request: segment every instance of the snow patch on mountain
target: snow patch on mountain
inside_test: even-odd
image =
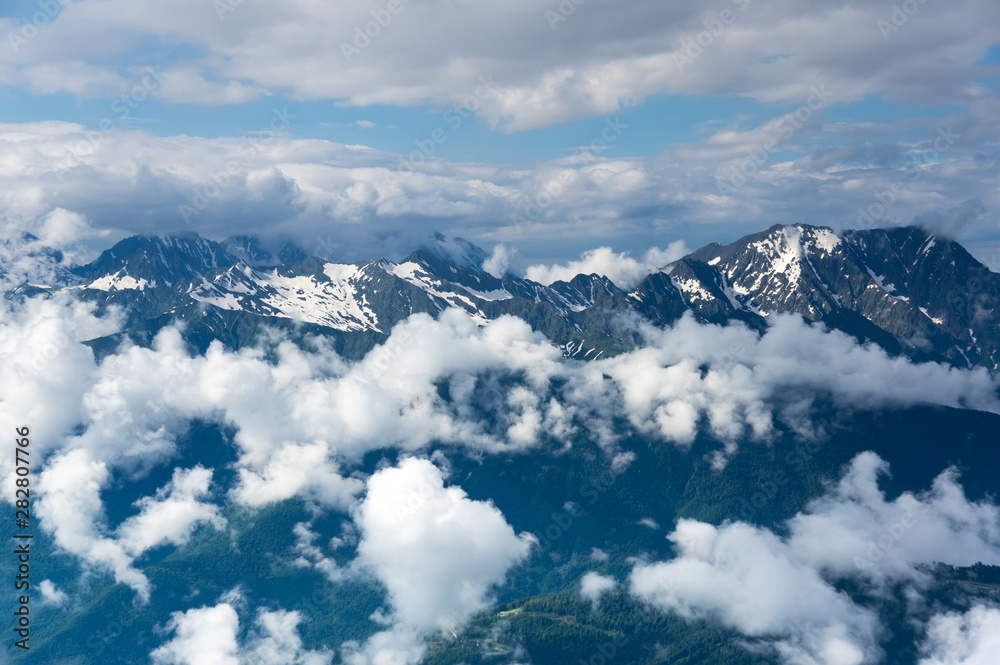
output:
[[[478,325],[485,325],[488,319],[475,303],[468,296],[452,291],[448,291],[445,282],[433,276],[425,267],[418,263],[410,261],[399,264],[393,265],[391,269],[392,274],[418,287],[429,295],[444,301],[450,305],[458,307],[466,311],[471,315]],[[471,291],[468,287],[461,286],[462,290]]]
[[[85,289],[92,289],[104,291],[123,290],[136,290],[143,291],[148,286],[155,287],[157,282],[147,280],[143,278],[135,278],[127,274],[124,268],[113,274],[104,276],[97,279],[92,282],[81,287]]]
[[[242,262],[211,280],[206,280],[189,294],[194,300],[232,311],[242,310],[325,326],[338,330],[353,332],[368,330],[380,332],[378,317],[364,299],[358,297],[358,290],[353,282],[360,273],[358,266],[326,263],[322,272],[329,280],[320,279],[315,275],[284,275],[277,269],[267,272],[258,271]]]

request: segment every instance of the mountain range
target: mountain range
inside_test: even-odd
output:
[[[580,274],[569,280],[543,284],[510,274],[494,275],[482,268],[488,253],[466,241],[441,236],[397,263],[378,257],[360,263],[340,264],[310,256],[290,242],[271,252],[256,237],[241,235],[218,242],[193,234],[133,236],[118,242],[92,262],[70,269],[57,284],[23,285],[7,296],[67,288],[104,309],[119,305],[126,313],[125,333],[90,343],[97,349],[112,349],[124,335],[142,343],[170,321],[185,320],[185,336],[200,348],[217,339],[234,348],[257,344],[263,330],[275,326],[295,336],[321,335],[332,339],[338,352],[356,359],[387,338],[392,327],[418,311],[434,315],[450,307],[459,307],[480,323],[506,315],[518,316],[562,348],[567,356],[589,359],[620,353],[640,343],[638,320],[666,326],[689,314],[699,321],[721,324],[738,321],[758,330],[766,328],[769,315],[789,312],[883,347],[889,354],[995,371],[1000,365],[1000,278],[956,242],[914,226],[837,233],[828,228],[798,224],[773,227],[726,245],[710,244],[656,270],[628,289],[599,274]]]

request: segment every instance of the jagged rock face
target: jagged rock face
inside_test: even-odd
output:
[[[208,270],[234,264],[237,259],[219,244],[191,233],[187,234],[156,236],[134,236],[121,241],[111,249],[103,252],[97,260],[73,271],[87,280],[85,288],[107,291],[114,289],[136,289],[143,290],[147,287],[170,286],[198,278]]]
[[[855,312],[910,347],[945,357],[961,365],[981,365],[997,369],[1000,277],[990,272],[956,242],[936,237],[917,227],[844,232],[841,236],[826,228],[799,225],[772,228],[725,246],[709,245],[676,262],[669,271],[691,307],[707,316],[728,305],[766,315],[773,312],[794,312],[812,320],[824,320],[841,310]]]
[[[125,307],[131,329],[182,317],[192,335],[219,336],[223,328],[229,332],[223,341],[236,347],[254,342],[253,332],[270,325],[347,338],[361,335],[365,342],[343,345],[359,354],[385,338],[395,325],[415,312],[436,313],[457,306],[481,324],[504,315],[519,316],[566,350],[567,355],[590,359],[619,352],[641,342],[633,322],[638,319],[666,326],[688,313],[703,321],[722,324],[737,320],[759,329],[773,313],[794,313],[883,346],[890,352],[996,370],[1000,361],[1000,276],[990,272],[956,243],[914,227],[837,233],[825,227],[777,226],[726,245],[711,244],[649,275],[629,292],[599,275],[583,275],[546,285],[506,274],[501,279],[481,269],[486,253],[464,240],[439,237],[434,247],[418,250],[399,263],[376,258],[362,263],[339,264],[312,257],[287,244],[272,253],[252,236],[236,236],[219,243],[191,234],[172,236],[137,236],[123,240],[91,263],[73,270],[74,277],[62,285],[103,306],[114,305]]]

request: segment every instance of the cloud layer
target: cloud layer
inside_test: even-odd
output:
[[[362,482],[344,473],[368,451],[389,447],[416,452],[437,441],[493,454],[567,445],[575,432],[583,431],[622,464],[629,462],[619,443],[630,430],[685,447],[703,425],[725,445],[716,452],[715,465],[722,466],[743,438],[768,439],[775,417],[805,429],[813,396],[831,397],[837,404],[870,408],[926,403],[1000,412],[996,379],[981,369],[968,371],[888,357],[879,348],[858,346],[850,336],[807,325],[796,316],[774,316],[763,336],[741,326],[700,325],[687,317],[668,329],[644,328],[647,345],[637,351],[591,362],[564,360],[560,351],[518,318],[504,317],[480,327],[458,310],[445,311],[437,320],[418,314],[396,327],[386,345],[352,366],[327,349],[307,354],[286,341],[277,345],[278,363],[265,362],[259,351],[230,352],[215,342],[203,356],[191,356],[176,328],[163,329],[151,348],[125,347],[97,364],[72,328],[94,331],[110,324],[66,303],[30,301],[24,309],[6,314],[4,340],[32,339],[35,345],[51,344],[59,377],[57,388],[51,371],[24,374],[21,347],[10,346],[0,361],[26,380],[2,393],[0,416],[12,423],[30,415],[37,424],[34,451],[47,462],[40,478],[42,523],[65,549],[111,571],[146,596],[149,587],[130,565],[133,557],[162,542],[182,543],[196,525],[221,522],[205,500],[211,470],[198,468],[180,472],[168,486],[138,504],[138,513],[122,525],[105,525],[100,494],[114,479],[137,479],[176,456],[176,437],[194,417],[233,426],[239,482],[228,489],[228,500],[254,507],[296,496],[329,509],[347,511],[362,490]],[[8,485],[14,481],[10,461],[2,463]],[[449,387],[447,401],[437,391],[442,382]]]
[[[837,579],[860,578],[877,590],[887,582],[923,585],[928,579],[914,564],[940,562],[963,567],[979,561],[992,565],[1000,565],[1000,509],[993,503],[967,501],[952,468],[936,478],[931,489],[920,495],[905,493],[889,502],[877,485],[878,474],[888,472],[886,463],[869,451],[856,456],[838,484],[787,523],[787,537],[739,521],[716,526],[683,518],[670,536],[679,556],[667,562],[636,565],[630,577],[631,593],[656,607],[688,617],[714,618],[749,637],[763,639],[790,664],[853,665],[878,662],[882,656],[878,645],[884,629],[875,610],[858,604],[832,585]],[[967,619],[951,615],[935,618],[930,624],[928,650],[947,653],[947,658],[984,648],[983,624],[995,620],[991,613],[976,610]]]
[[[298,99],[333,99],[356,105],[465,104],[491,124],[514,132],[588,116],[610,114],[660,93],[703,94],[734,90],[765,102],[803,102],[817,83],[825,80],[842,97],[856,99],[880,92],[903,102],[940,103],[975,94],[976,64],[1000,38],[996,5],[985,0],[966,0],[947,7],[921,3],[911,12],[841,0],[830,3],[761,3],[745,0],[717,3],[701,0],[665,5],[640,0],[623,4],[600,0],[578,3],[524,0],[493,7],[436,0],[423,3],[370,1],[329,6],[297,1],[276,7],[223,2],[208,5],[195,0],[147,2],[139,12],[121,0],[87,0],[69,4],[37,28],[12,19],[0,19],[0,33],[9,35],[0,63],[0,82],[38,93],[68,92],[81,97],[126,95],[143,73],[142,65],[111,67],[107,61],[143,62],[142,42],[179,44],[192,55],[169,57],[152,96],[168,103],[237,104],[275,93]],[[467,100],[486,76],[497,79],[497,91],[473,107]]]
[[[437,230],[484,244],[501,242],[517,252],[512,269],[519,273],[540,259],[571,267],[535,267],[532,274],[545,281],[570,276],[572,269],[609,271],[629,282],[649,266],[674,257],[675,250],[631,263],[614,255],[630,248],[634,257],[684,238],[690,246],[730,239],[779,223],[801,222],[863,228],[920,222],[958,236],[989,262],[1000,203],[995,185],[994,146],[982,139],[1000,130],[997,99],[988,96],[972,101],[969,114],[878,123],[828,123],[819,113],[787,139],[780,120],[713,128],[709,136],[667,146],[655,157],[578,156],[521,167],[420,158],[316,139],[295,139],[287,129],[270,130],[271,112],[260,119],[261,132],[238,138],[159,137],[139,130],[113,129],[97,134],[77,124],[57,122],[0,126],[0,221],[65,246],[100,233],[125,234],[193,230],[217,240],[238,232],[291,236],[312,255],[355,261],[380,256],[398,260]],[[582,249],[612,243],[617,249],[593,250],[579,260]],[[776,137],[783,139],[770,151],[764,150]]]

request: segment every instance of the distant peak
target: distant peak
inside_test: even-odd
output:
[[[461,237],[448,237],[436,231],[429,239],[418,248],[437,258],[453,264],[475,270],[482,270],[483,264],[490,256],[486,251]]]

